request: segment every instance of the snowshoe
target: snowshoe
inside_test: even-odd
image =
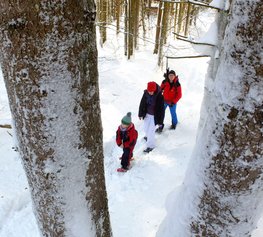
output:
[[[118,168],[117,171],[118,172],[127,172],[128,170],[121,167],[122,168]]]

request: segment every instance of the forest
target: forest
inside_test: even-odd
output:
[[[12,134],[15,143],[1,144],[1,153],[9,149],[6,154],[11,154],[12,147],[22,164],[27,184],[26,190],[30,195],[37,228],[34,232],[26,232],[31,236],[116,236],[116,228],[123,229],[116,224],[114,217],[122,223],[127,223],[132,216],[126,216],[127,222],[111,208],[115,197],[120,204],[122,197],[109,190],[114,179],[124,185],[120,191],[125,192],[132,179],[147,180],[141,168],[164,157],[160,164],[172,162],[180,170],[178,156],[179,144],[175,145],[173,136],[186,136],[186,121],[191,119],[190,115],[184,117],[173,135],[170,131],[164,130],[163,137],[167,139],[166,144],[159,136],[157,142],[165,146],[153,151],[152,162],[150,156],[142,157],[143,140],[138,142],[135,161],[134,167],[123,176],[119,176],[111,171],[116,164],[117,149],[111,145],[114,141],[114,132],[118,125],[108,117],[124,116],[131,108],[134,122],[141,135],[142,127],[137,118],[138,100],[149,78],[138,78],[147,75],[160,83],[163,72],[170,66],[174,67],[185,80],[186,95],[198,87],[202,88],[200,103],[200,114],[194,114],[197,122],[196,135],[190,135],[188,139],[193,142],[180,182],[175,185],[175,176],[168,182],[166,177],[161,171],[155,180],[155,184],[164,179],[164,183],[177,190],[176,194],[163,197],[162,211],[166,208],[166,212],[148,233],[141,236],[172,237],[206,236],[210,237],[238,236],[242,237],[253,236],[262,215],[263,145],[262,141],[263,109],[263,79],[262,53],[263,37],[262,18],[263,6],[259,0],[178,1],[103,0],[71,1],[13,1],[3,0],[0,4],[0,62],[11,115],[5,120],[0,120],[1,139]],[[203,86],[194,80],[188,84],[187,70],[197,74],[201,64],[208,62]],[[199,20],[207,11],[213,12],[214,18],[208,31],[208,37],[199,37],[200,29],[209,23]],[[8,208],[5,187],[1,196],[4,204],[0,206],[3,221],[12,211],[13,204]],[[104,74],[103,60],[116,62],[111,75]],[[21,235],[1,223],[0,230],[7,237]],[[124,56],[106,53],[109,43],[120,48]],[[141,60],[140,71],[129,67],[129,72],[117,66],[125,64],[127,68]],[[150,45],[151,53],[142,57],[142,50]],[[7,162],[2,158],[3,171],[11,169]],[[179,63],[178,59],[193,60],[186,66]],[[141,183],[142,192],[153,184]],[[136,223],[136,227],[147,226],[148,221]],[[21,199],[14,199],[9,202],[22,205]],[[124,82],[120,75],[133,78]],[[2,181],[5,185],[9,178],[3,177]],[[158,192],[150,193],[152,197],[157,196]],[[191,79],[199,79],[200,73]],[[139,187],[131,189],[137,193]],[[174,151],[170,153],[165,145]],[[149,63],[155,60],[155,66]],[[0,112],[5,113],[5,106]],[[149,170],[146,174],[154,175]],[[188,104],[186,98],[182,103]]]

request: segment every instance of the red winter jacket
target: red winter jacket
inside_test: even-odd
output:
[[[122,143],[123,144],[123,148],[128,148],[133,149],[135,145],[137,140],[138,134],[137,130],[135,128],[133,123],[131,123],[129,127],[125,130],[123,131],[121,128],[121,126],[119,126],[117,131],[116,132],[116,142],[119,147]]]
[[[182,96],[182,92],[180,83],[179,82],[177,75],[171,84],[169,81],[170,80],[164,80],[161,85],[161,89],[163,90],[164,101],[168,104],[175,104],[179,101]]]

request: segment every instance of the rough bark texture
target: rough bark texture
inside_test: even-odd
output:
[[[15,127],[19,149],[30,187],[36,216],[43,236],[81,236],[78,231],[85,226],[87,231],[83,236],[111,236],[111,231],[107,203],[107,198],[104,178],[102,129],[100,115],[95,24],[95,6],[93,0],[83,1],[45,1],[38,0],[30,1],[24,0],[20,1],[2,0],[0,4],[0,58],[12,114],[15,121]],[[85,218],[82,223],[78,223],[80,218]]]
[[[100,0],[99,3],[99,26],[100,36],[100,40],[101,48],[106,41],[107,39],[107,27],[106,29],[107,23],[107,17],[108,13],[107,8],[108,5],[106,0]]]
[[[157,23],[156,30],[155,41],[155,45],[154,52],[152,53],[156,54],[158,53],[160,40],[161,23],[162,16],[163,10],[162,11],[163,2],[160,1],[159,3],[158,12]]]
[[[231,67],[233,65],[233,81],[227,82],[227,86],[233,86],[232,90],[236,92],[236,98],[222,98],[218,102],[214,113],[213,108],[210,108],[213,115],[207,116],[212,120],[205,121],[207,123],[211,122],[212,134],[207,134],[210,141],[214,140],[218,146],[215,150],[214,143],[210,142],[204,145],[207,150],[204,160],[208,158],[212,160],[204,173],[204,189],[200,197],[200,201],[198,207],[198,216],[192,218],[191,228],[192,236],[207,236],[211,237],[234,236],[238,236],[242,237],[249,236],[258,219],[259,208],[263,195],[263,144],[262,140],[263,110],[263,99],[261,91],[263,90],[262,55],[263,45],[262,20],[263,4],[259,1],[255,1],[233,0],[231,7],[231,15],[223,44],[222,54],[220,58],[219,69],[220,71],[220,64]],[[213,91],[214,95],[222,93],[218,90],[217,85],[222,78],[217,77],[215,81],[215,86]],[[233,41],[233,33],[236,37]],[[231,79],[231,76],[225,75]],[[234,70],[239,67],[238,71]]]
[[[161,65],[163,61],[164,53],[163,54],[163,49],[165,45],[168,31],[168,27],[169,15],[170,4],[166,2],[164,2],[163,8],[163,12],[162,16],[161,25],[160,40],[158,48],[158,66],[162,66]]]

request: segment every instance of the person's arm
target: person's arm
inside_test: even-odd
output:
[[[119,146],[123,145],[122,144],[122,142],[119,129],[116,131],[116,144]]]
[[[133,128],[130,134],[130,145],[129,143],[130,148],[133,148],[135,145],[137,141],[138,133],[136,129],[135,131],[135,127],[134,130]]]
[[[144,93],[142,97],[140,102],[138,115],[139,119],[144,119],[145,115],[145,102],[146,100],[145,95],[145,90]]]
[[[163,80],[160,87],[161,87],[162,92],[163,91],[165,87],[165,84],[166,80]]]
[[[176,96],[174,100],[174,104],[175,104],[181,99],[182,95],[182,93],[181,86],[179,86],[178,88],[177,86],[177,91]]]

